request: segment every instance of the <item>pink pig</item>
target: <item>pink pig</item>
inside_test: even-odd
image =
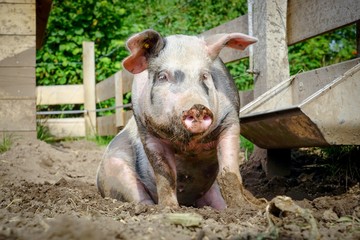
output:
[[[239,204],[232,202],[243,198],[242,183],[238,165],[240,125],[239,120],[239,111],[240,103],[237,89],[230,75],[218,55],[223,47],[228,47],[243,50],[250,44],[255,43],[257,39],[241,33],[220,34],[204,39],[196,36],[174,35],[164,38],[155,30],[147,30],[131,37],[126,43],[131,55],[123,61],[123,67],[135,75],[132,89],[133,117],[125,127],[112,141],[109,145],[97,172],[97,186],[102,196],[132,202],[176,207],[180,205],[201,207],[206,206],[221,209]],[[232,180],[233,189],[222,185]]]

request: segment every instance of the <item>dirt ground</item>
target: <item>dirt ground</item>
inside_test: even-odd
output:
[[[95,181],[96,170],[104,149],[91,142],[83,140],[50,144],[37,140],[18,139],[13,142],[11,149],[0,155],[0,239],[173,239],[312,239],[316,238],[327,239],[360,239],[360,188],[358,179],[351,177],[357,169],[346,168],[346,175],[339,174],[340,170],[329,171],[329,167],[319,163],[317,157],[305,155],[300,151],[295,153],[290,177],[278,177],[267,180],[259,162],[248,160],[240,167],[246,188],[256,196],[270,200],[269,205],[259,208],[250,204],[240,209],[228,209],[224,211],[217,211],[210,208],[197,209],[182,207],[178,210],[120,202],[110,199],[103,199],[96,190]],[[287,195],[295,201],[285,197],[275,197],[281,195]]]

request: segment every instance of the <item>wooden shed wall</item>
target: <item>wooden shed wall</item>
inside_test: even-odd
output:
[[[35,78],[36,40],[36,4],[35,0],[0,0],[0,96],[0,138],[3,134],[28,135],[36,138],[36,82]]]

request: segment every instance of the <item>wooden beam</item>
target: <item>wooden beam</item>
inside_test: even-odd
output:
[[[35,99],[31,99],[13,100],[9,99],[3,100],[0,99],[0,131],[36,131],[36,119],[35,114],[36,110]]]
[[[360,20],[356,22],[356,36],[357,52],[357,57],[360,57]]]
[[[115,85],[114,80],[115,78],[113,74],[112,76],[96,84],[96,102],[98,103],[105,100],[115,97]]]
[[[43,119],[39,120],[39,124],[43,124],[43,125],[48,127],[51,134],[55,136],[60,138],[67,137],[82,137],[86,136],[85,133],[85,122],[84,118],[59,118],[55,119]]]
[[[35,36],[15,36],[0,35],[0,60],[1,62],[6,60],[6,58],[11,58],[15,57],[15,59],[18,54],[22,54],[30,49],[35,49]],[[35,66],[35,58],[34,58],[30,61],[32,61],[34,66]],[[9,64],[5,64],[2,66],[6,66]]]
[[[35,67],[35,64],[36,52],[34,47],[30,47],[30,48],[23,51],[10,57],[0,60],[0,67]]]
[[[265,1],[249,0],[248,2],[249,16],[252,28],[250,31],[260,40],[253,45],[252,52],[251,61],[253,61],[253,71],[256,72],[254,80],[254,98],[256,99],[268,90],[285,80],[289,79],[289,74],[288,51],[286,38],[287,24],[287,0],[269,0]],[[260,149],[257,145],[254,150],[254,154],[262,164],[264,170],[268,177],[275,175],[280,175],[284,176],[290,173],[290,152],[286,150],[278,150],[284,154],[274,154],[273,150]],[[291,91],[284,95],[279,107],[283,106],[292,105]],[[277,166],[279,156],[281,156],[282,167]]]
[[[48,105],[69,104],[83,104],[84,102],[84,89],[83,85],[60,85],[58,86],[39,86],[36,88],[37,94],[37,105]]]
[[[84,106],[85,110],[89,111],[84,115],[85,117],[86,132],[87,136],[92,136],[96,134],[96,111],[95,113],[96,107],[95,72],[95,51],[93,42],[83,42],[83,72],[84,94]]]
[[[97,118],[97,135],[102,136],[107,136],[116,135],[118,132],[115,122],[116,121],[116,117],[114,113],[113,115],[104,116],[100,117]]]
[[[133,74],[125,70],[117,72],[114,76],[115,78],[115,105],[117,106],[121,106],[125,103],[123,103],[123,98],[124,94],[131,91],[131,89],[133,78]],[[116,127],[120,128],[124,127],[126,123],[126,119],[125,112],[123,108],[117,108],[115,113],[116,115]]]
[[[19,4],[24,3],[31,3],[35,4],[36,0],[0,0],[0,3],[15,3]]]
[[[304,40],[355,22],[360,20],[360,1],[356,0],[313,0],[288,0],[288,12],[287,23],[288,27],[287,31],[288,41],[288,46]]]
[[[126,93],[131,91],[132,89],[133,78],[133,74],[132,74],[129,72],[125,70],[122,70],[121,76],[121,80],[123,85],[123,93]]]
[[[253,53],[254,71],[259,73],[255,75],[254,84],[254,97],[256,98],[279,83],[289,78],[288,47],[287,49],[286,34],[287,0],[252,1],[249,1],[249,8],[252,9],[252,23],[253,27],[252,31],[255,37],[259,39],[257,43],[253,45]],[[284,102],[290,102],[292,98],[288,97]]]
[[[51,9],[52,5],[52,0],[37,0],[36,3],[36,48],[39,49],[41,48],[43,41],[47,24]]]
[[[0,99],[31,99],[35,100],[35,67],[0,67]]]

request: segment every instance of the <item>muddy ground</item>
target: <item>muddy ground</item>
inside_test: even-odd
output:
[[[240,209],[228,209],[220,212],[209,208],[196,209],[183,207],[177,210],[119,202],[114,200],[101,198],[95,187],[95,177],[97,166],[105,148],[85,140],[48,144],[42,141],[17,138],[12,145],[11,149],[0,155],[0,239],[172,239],[311,239],[315,238],[328,239],[360,239],[360,188],[356,173],[360,170],[348,164],[342,164],[332,169],[326,163],[322,163],[317,156],[309,156],[300,151],[295,152],[290,177],[278,177],[268,180],[258,162],[248,160],[240,167],[246,188],[259,198],[271,199],[279,195],[286,195],[295,200],[278,197],[267,206],[259,207],[250,204]]]

